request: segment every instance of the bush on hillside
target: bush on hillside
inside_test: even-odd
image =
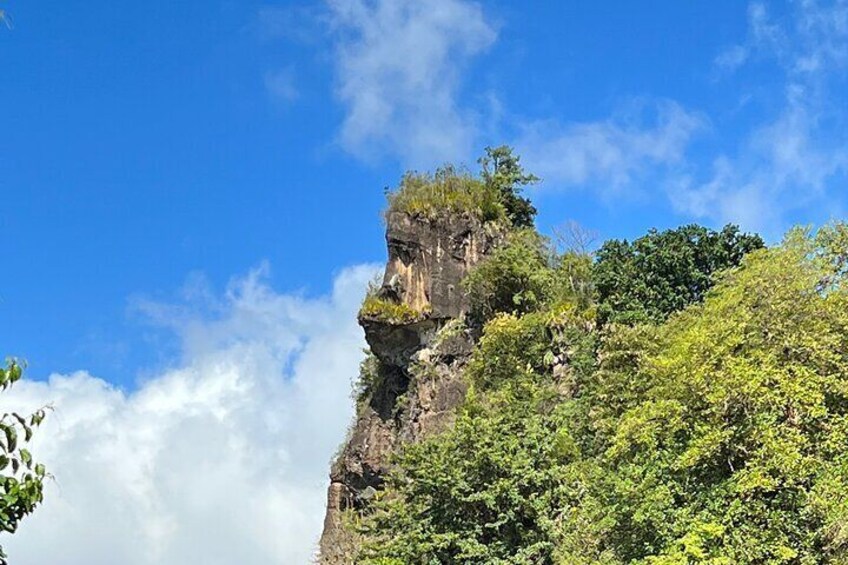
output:
[[[553,295],[555,284],[555,274],[551,264],[551,254],[543,239],[532,230],[520,230],[511,233],[506,243],[486,258],[467,275],[463,282],[470,304],[470,315],[475,322],[482,323],[501,313],[507,313],[519,315],[536,310],[549,301]]]

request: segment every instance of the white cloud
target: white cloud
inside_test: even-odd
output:
[[[704,119],[672,102],[662,102],[657,105],[652,119],[645,120],[641,113],[596,122],[561,125],[555,122],[536,121],[524,127],[515,144],[528,168],[543,178],[547,185],[558,187],[595,183],[602,192],[610,192],[630,185],[634,178],[647,169],[671,165],[680,161],[693,135],[706,126]]]
[[[745,227],[775,232],[783,228],[782,221],[787,212],[815,205],[832,208],[838,207],[838,179],[848,173],[848,137],[842,124],[848,117],[844,102],[845,67],[848,62],[848,2],[841,0],[823,3],[812,0],[801,0],[793,3],[794,11],[788,23],[778,24],[773,21],[763,3],[752,3],[749,10],[749,37],[743,45],[733,47],[719,57],[718,62],[725,61],[727,69],[734,70],[750,62],[754,55],[759,60],[776,64],[782,80],[782,104],[747,134],[736,155],[723,154],[715,159],[712,174],[706,181],[690,176],[673,182],[671,197],[678,210],[697,216],[742,223]]]
[[[723,70],[734,70],[738,68],[747,61],[749,54],[749,50],[745,47],[741,45],[735,45],[723,51],[716,57],[715,62],[716,66]]]
[[[360,157],[373,158],[385,155],[396,157],[409,166],[427,166],[464,158],[471,153],[478,132],[474,114],[458,101],[462,80],[462,72],[470,60],[486,50],[496,39],[496,31],[486,19],[479,4],[463,0],[434,0],[427,2],[412,0],[330,0],[330,21],[336,48],[337,95],[347,111],[340,131],[340,142],[345,149]]]
[[[147,303],[140,307],[177,330],[183,345],[183,358],[178,367],[162,371],[129,393],[85,372],[52,376],[48,382],[21,382],[2,395],[2,410],[28,410],[49,402],[57,408],[36,437],[33,451],[57,477],[47,488],[45,504],[23,523],[19,533],[1,540],[16,565],[59,563],[66,565],[143,565],[308,563],[322,526],[329,459],[341,440],[352,413],[349,386],[360,359],[363,339],[354,317],[366,284],[374,276],[375,267],[362,266],[344,270],[336,279],[331,297],[312,299],[276,293],[263,282],[261,269],[233,283],[223,297],[215,298],[207,292],[194,293],[206,313],[196,312],[191,306],[169,307]]]
[[[267,72],[264,77],[265,87],[272,96],[284,102],[292,102],[298,98],[299,94],[296,84],[294,69],[290,67]]]
[[[778,55],[782,57],[785,45],[788,39],[784,33],[782,28],[773,22],[764,3],[760,2],[751,2],[748,7],[748,36],[742,44],[730,46],[718,55],[714,62],[719,69],[731,72],[735,71],[751,59],[751,57],[765,52],[770,56]]]

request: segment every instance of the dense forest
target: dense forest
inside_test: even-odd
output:
[[[692,225],[666,231],[652,231],[633,241],[607,241],[593,249],[579,231],[557,241],[542,236],[533,228],[534,207],[519,192],[536,178],[524,172],[508,148],[489,149],[479,176],[449,166],[431,174],[409,173],[389,196],[389,211],[426,219],[451,214],[470,215],[504,230],[503,242],[462,280],[469,311],[441,332],[467,330],[476,336],[474,349],[461,373],[468,390],[449,429],[396,449],[383,487],[366,503],[347,511],[346,526],[352,538],[349,561],[370,564],[629,564],[848,563],[848,396],[848,227],[842,223],[788,231],[781,243],[766,248],[762,239],[730,225],[718,231]],[[405,325],[427,317],[429,313],[371,295],[363,306],[369,315]],[[365,362],[356,398],[366,397],[374,374]]]

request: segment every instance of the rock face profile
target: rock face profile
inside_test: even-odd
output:
[[[381,287],[373,290],[358,318],[371,352],[363,364],[357,401],[357,414],[346,441],[331,468],[324,528],[320,542],[318,562],[323,565],[348,564],[355,541],[344,525],[345,511],[362,509],[382,486],[391,455],[402,445],[443,429],[452,423],[454,410],[465,396],[466,386],[460,373],[474,346],[474,337],[462,322],[468,306],[461,284],[464,275],[503,240],[503,232],[493,223],[484,223],[470,214],[444,214],[433,218],[393,211],[386,216],[388,259]]]

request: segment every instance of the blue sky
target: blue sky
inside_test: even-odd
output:
[[[838,23],[804,31],[798,21],[801,5],[651,2],[535,3],[529,8],[502,1],[427,11],[386,6],[365,16],[341,1],[329,4],[233,2],[122,3],[91,0],[84,2],[4,2],[14,25],[0,35],[0,103],[5,110],[0,138],[0,184],[5,206],[0,256],[13,272],[0,289],[1,338],[7,351],[29,359],[34,377],[84,367],[110,372],[129,385],[138,371],[162,359],[151,329],[127,307],[133,296],[171,296],[191,273],[203,273],[213,287],[267,259],[274,287],[316,294],[328,290],[333,274],[346,265],[383,258],[380,216],[383,187],[393,185],[406,167],[429,168],[448,159],[471,165],[485,144],[515,143],[546,181],[535,190],[542,230],[573,219],[607,237],[634,237],[647,229],[697,220],[714,226],[731,220],[775,238],[792,222],[820,222],[842,210],[845,158],[826,179],[792,178],[782,194],[754,196],[764,210],[707,199],[705,204],[674,204],[675,183],[704,186],[716,178],[741,193],[760,168],[779,167],[749,144],[762,129],[793,118],[787,91],[795,83],[804,88],[800,122],[786,125],[805,135],[810,151],[836,151],[844,141],[845,44],[821,54],[822,35],[838,33]],[[822,61],[818,70],[800,74],[791,67],[814,51]],[[715,170],[722,157],[732,160],[730,179]],[[817,183],[830,187],[826,198],[807,198]],[[800,209],[782,203],[797,193],[805,194]],[[370,95],[381,99],[382,108],[368,107]],[[777,30],[773,42],[758,26]]]
[[[788,226],[844,217],[848,145],[848,7],[844,0],[673,2],[532,2],[445,0],[331,0],[325,3],[184,0],[179,2],[48,1],[3,0],[12,28],[0,27],[0,196],[0,259],[6,271],[0,289],[0,339],[4,353],[27,358],[32,379],[56,378],[25,398],[50,399],[72,389],[71,403],[107,404],[116,398],[134,407],[163,382],[188,391],[177,375],[194,374],[196,387],[223,375],[220,356],[241,356],[246,367],[266,366],[282,380],[308,388],[312,373],[297,364],[333,326],[302,319],[314,307],[338,319],[339,361],[335,377],[341,390],[355,372],[360,338],[352,320],[358,293],[338,288],[360,288],[385,256],[380,210],[384,191],[408,168],[428,169],[450,159],[471,166],[486,144],[515,145],[529,168],[545,180],[532,191],[543,233],[572,219],[606,237],[636,237],[648,229],[697,221],[715,227],[734,221],[775,241]],[[340,408],[330,432],[313,453],[315,474],[304,483],[320,494],[328,452],[342,438],[348,408]],[[345,389],[326,405],[347,406]],[[96,563],[94,556],[80,554],[80,562]]]

